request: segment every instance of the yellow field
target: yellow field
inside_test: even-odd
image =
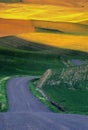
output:
[[[41,20],[51,21],[70,22],[77,23],[75,22],[87,21],[88,19],[88,10],[86,6],[85,8],[79,7],[80,8],[76,7],[59,6],[47,5],[38,5],[28,4],[24,4],[18,3],[20,4],[0,4],[0,7],[4,6],[2,7],[4,8],[0,8],[0,16],[1,18],[14,19],[26,19]]]
[[[66,48],[77,50],[85,51],[88,52],[88,36],[80,36],[68,35],[56,34],[42,33],[29,33],[25,34],[21,34],[16,36],[19,37],[23,39],[36,42],[44,44],[46,44],[57,47]]]
[[[56,29],[60,30],[64,32],[68,32],[79,33],[81,32],[86,34],[87,33],[88,33],[88,7],[87,5],[83,6],[82,7],[80,2],[79,6],[75,6],[72,4],[64,5],[66,4],[60,4],[57,6],[51,5],[25,4],[21,3],[15,4],[7,4],[1,3],[0,6],[0,18],[4,19],[8,19],[12,21],[13,18],[13,25],[9,22],[0,24],[1,31],[0,34],[2,37],[2,33],[3,31],[3,35],[19,34],[17,36],[27,40],[36,41],[40,43],[47,44],[63,48],[68,48],[77,50],[86,51],[88,52],[88,36],[86,35],[85,36],[81,34],[82,35],[75,35],[77,34],[71,35],[65,34],[57,34],[41,33],[35,33],[37,32],[29,33],[28,32],[34,31],[34,26],[42,27],[52,29]],[[20,21],[26,20],[26,22],[23,22],[19,24],[15,21],[17,20],[22,20]],[[30,24],[29,20],[32,20],[32,25]],[[5,28],[7,27],[8,28],[7,30]],[[80,25],[80,23],[82,24],[84,25]],[[21,28],[19,29],[19,26]],[[9,30],[9,32],[7,31],[8,30]],[[15,31],[14,33],[12,32]],[[7,24],[9,25],[6,25]],[[85,25],[87,26],[84,26]],[[24,34],[21,34],[22,33]]]

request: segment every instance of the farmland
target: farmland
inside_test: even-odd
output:
[[[28,41],[36,42],[53,46],[68,49],[72,49],[77,50],[84,51],[88,52],[88,48],[87,44],[88,38],[88,11],[87,4],[84,5],[86,6],[75,6],[78,4],[76,4],[72,6],[71,5],[67,6],[63,4],[61,5],[56,6],[54,5],[42,5],[41,3],[36,5],[37,4],[32,4],[24,3],[26,4],[21,3],[17,3],[11,4],[0,3],[0,22],[0,27],[1,29],[0,36],[3,36],[14,35],[20,38],[24,39]],[[40,30],[40,32],[36,32],[35,28],[41,29]],[[43,32],[45,28],[46,32],[44,34]],[[68,2],[66,1],[65,3],[69,3],[69,0]],[[49,38],[52,37],[52,40]],[[71,4],[75,2],[70,3]],[[57,31],[58,34],[56,34]],[[24,27],[23,25],[24,22]],[[3,23],[4,21],[4,25]],[[48,31],[48,35],[47,33]],[[52,31],[52,35],[51,33]]]

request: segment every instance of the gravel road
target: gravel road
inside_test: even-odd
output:
[[[34,77],[22,77],[18,78],[14,78],[10,79],[7,83],[7,95],[8,99],[9,107],[8,111],[5,113],[0,113],[0,130],[88,130],[88,116],[84,116],[72,114],[60,114],[54,113],[52,112],[35,98],[31,93],[28,88],[28,81],[32,79]]]

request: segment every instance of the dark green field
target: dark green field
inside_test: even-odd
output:
[[[73,59],[81,60],[84,61],[83,65],[84,67],[87,63],[88,53],[86,53],[78,51],[68,50],[59,48],[55,48],[50,46],[42,45],[38,43],[35,43],[24,40],[16,37],[11,36],[7,37],[0,38],[0,81],[1,86],[6,86],[5,85],[5,82],[7,78],[10,76],[21,75],[41,75],[48,69],[52,69],[54,73],[55,72],[61,72],[63,68],[70,70],[72,67],[77,67],[70,61]],[[79,89],[79,85],[78,87],[76,86],[78,89],[72,90],[73,89],[68,89],[68,87],[62,84],[59,88],[56,84],[56,86],[52,86],[46,85],[44,88],[44,89],[49,96],[49,97],[53,99],[57,102],[64,106],[65,106],[66,112],[76,113],[80,113],[87,114],[87,108],[86,104],[88,104],[87,98],[88,92],[88,90],[86,89]],[[6,103],[6,99],[5,92],[3,92],[3,87],[2,87],[0,93],[0,95],[4,95],[4,97],[2,96],[0,96],[0,101],[2,102],[3,106],[3,110],[0,111],[2,111],[6,110],[6,107],[4,107]],[[78,100],[80,104],[78,106]],[[6,77],[7,77],[6,79],[2,79]],[[82,84],[84,85],[84,81]],[[81,111],[79,111],[80,109],[81,107]],[[80,98],[80,102],[79,100]]]

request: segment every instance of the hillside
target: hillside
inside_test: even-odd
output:
[[[76,61],[76,60],[74,60],[74,64],[76,64],[76,66],[79,62],[79,65],[74,67],[73,65],[73,67],[69,66],[68,68],[64,69],[60,69],[57,71],[52,71],[52,74],[47,80],[44,84],[43,87],[44,92],[46,93],[50,100],[54,101],[55,102],[64,108],[65,112],[68,113],[85,114],[87,114],[88,116],[88,105],[87,107],[88,101],[88,97],[87,99],[88,95],[88,60],[87,60],[86,65],[83,65],[81,61],[80,63],[80,60]],[[68,63],[70,63],[69,60]],[[84,62],[85,64],[85,59]]]
[[[73,50],[61,48],[56,47],[47,45],[48,44],[41,44],[40,41],[34,42],[31,40],[30,41],[17,36],[6,36],[4,37],[0,37],[0,45],[1,47],[5,47],[10,48],[17,49],[34,52],[41,52],[42,54],[46,54],[47,52],[47,56],[50,52],[50,55],[55,54],[59,56],[59,55],[64,56],[69,56],[67,55],[73,56],[74,56],[74,57],[78,55],[78,57],[80,56],[81,58],[85,57],[83,58],[87,57],[87,53],[85,52],[84,52]]]
[[[21,75],[28,74],[42,74],[45,70],[49,68],[54,69],[58,69],[58,67],[61,68],[66,67],[65,60],[78,59],[86,60],[88,56],[88,53],[81,52],[79,51],[69,50],[58,48],[54,48],[54,47],[41,44],[33,42],[31,42],[15,37],[9,36],[11,37],[6,37],[0,38],[0,72],[1,72],[0,75],[10,75],[23,74]],[[49,62],[46,61],[49,60]]]

